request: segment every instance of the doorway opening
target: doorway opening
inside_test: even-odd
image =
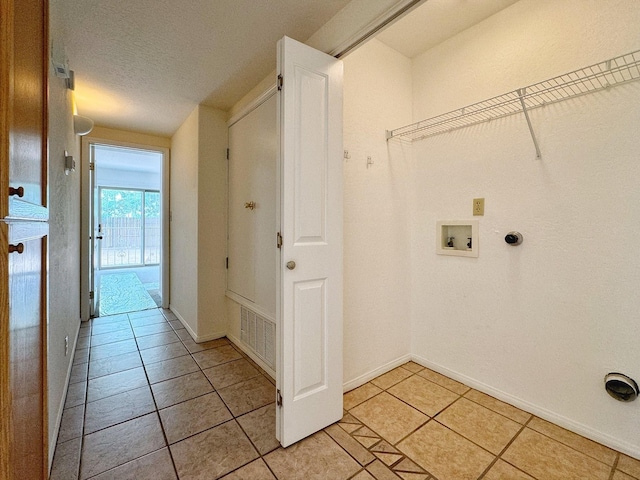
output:
[[[89,147],[91,204],[90,283],[91,317],[97,317],[163,307],[163,224],[163,152],[108,144],[91,143]]]

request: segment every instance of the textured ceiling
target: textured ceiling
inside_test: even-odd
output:
[[[60,12],[61,19],[54,24],[63,30],[64,48],[70,67],[75,73],[75,95],[78,113],[93,119],[97,125],[114,128],[171,136],[200,102],[226,111],[276,68],[276,43],[284,34],[304,42],[345,6],[348,0],[51,0],[53,11]],[[518,0],[428,0],[378,35],[378,39],[410,58],[440,43],[516,2]],[[353,0],[361,8],[376,9],[403,2],[403,0]],[[55,52],[62,46],[53,44]]]
[[[303,42],[347,4],[348,0],[62,0],[52,0],[63,13],[64,44],[70,67],[75,73],[76,86],[75,93],[78,113],[92,118],[98,125],[171,136],[197,104],[201,103],[227,110],[276,67],[276,43],[284,34]]]
[[[426,51],[517,2],[519,0],[428,0],[378,35],[377,39],[406,56],[412,58]]]

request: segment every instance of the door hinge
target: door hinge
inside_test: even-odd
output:
[[[229,267],[229,257],[226,257],[226,269],[230,268]]]
[[[94,169],[95,171],[95,163],[93,162],[91,163],[89,163],[89,170],[93,171]]]
[[[230,150],[228,147],[226,150],[226,159],[229,160],[230,156]]]
[[[283,401],[281,393],[279,389],[277,391],[277,405],[278,407],[282,407],[283,403]]]
[[[94,291],[90,291],[89,294],[89,299],[92,300],[94,299]]]
[[[283,240],[282,236],[279,231],[277,234],[277,248],[280,249],[282,248]]]
[[[283,77],[282,75],[278,75],[277,80],[277,90],[280,91],[283,89]]]

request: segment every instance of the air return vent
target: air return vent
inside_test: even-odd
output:
[[[274,323],[245,307],[241,307],[241,340],[246,345],[262,360],[271,368],[275,370],[275,335],[276,331]]]

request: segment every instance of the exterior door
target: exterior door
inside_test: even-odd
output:
[[[48,5],[46,0],[0,0],[0,300],[0,478],[9,480],[28,479],[43,479],[48,477],[46,352],[47,252],[48,215],[47,202],[47,103],[48,53]]]
[[[277,222],[282,236],[278,273],[277,317],[279,321],[277,349],[277,380],[278,400],[276,437],[285,447],[339,420],[342,416],[343,371],[342,360],[342,243],[342,61],[286,37],[278,43],[278,73],[282,81],[278,96],[278,120],[280,147]]]
[[[101,257],[101,243],[103,239],[102,227],[100,223],[99,212],[99,192],[94,151],[95,147],[92,143],[90,146],[90,165],[89,177],[90,187],[89,204],[91,233],[89,244],[90,267],[89,272],[89,310],[91,319],[98,316],[98,312],[100,287],[100,277],[94,273]]]

